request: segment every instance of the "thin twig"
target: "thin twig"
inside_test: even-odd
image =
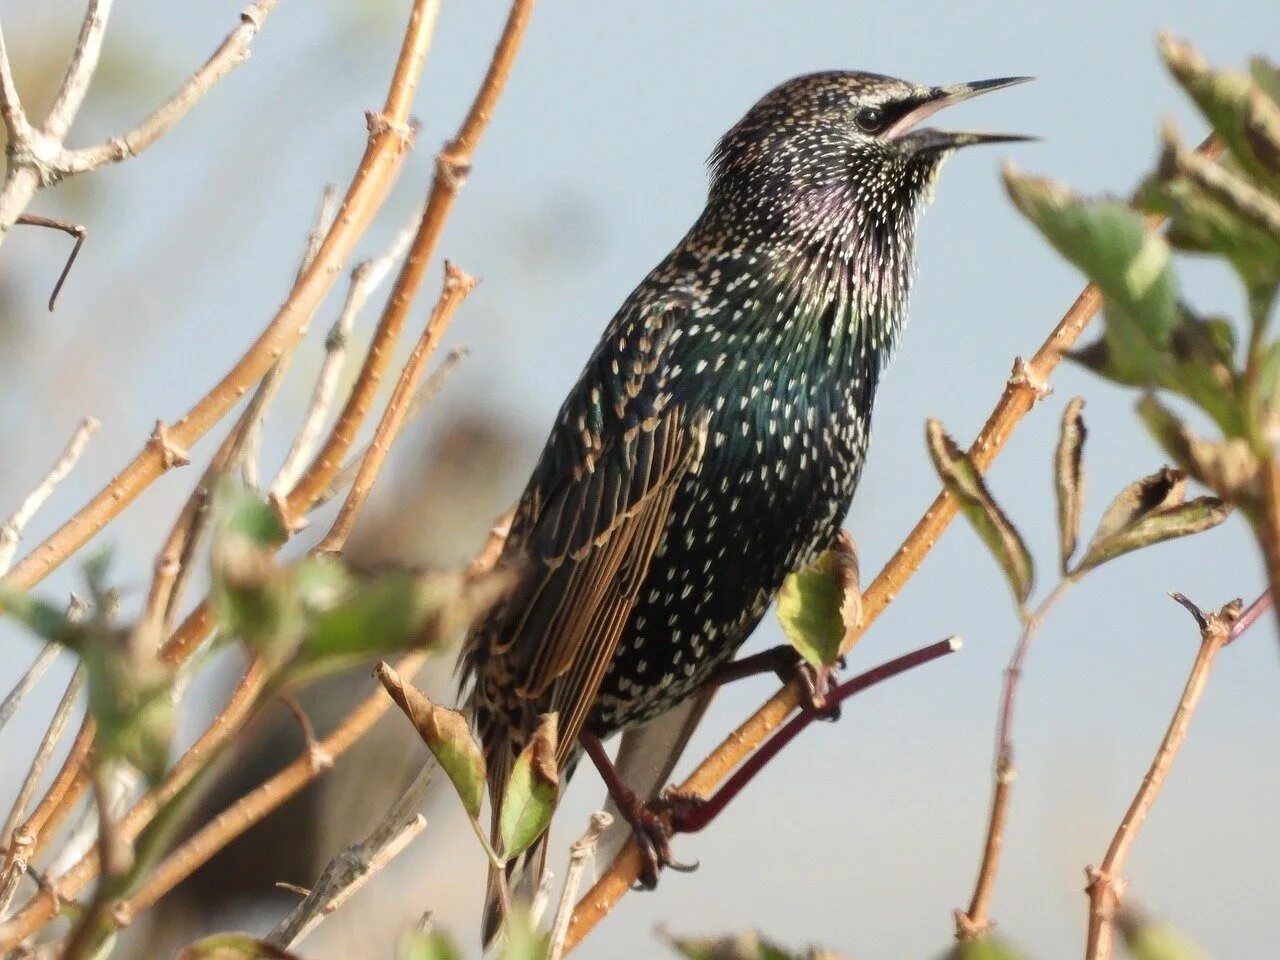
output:
[[[95,890],[89,904],[81,913],[67,940],[60,960],[85,960],[96,952],[105,935],[103,925],[104,916],[110,904],[109,888],[129,870],[133,856],[131,846],[119,834],[111,806],[110,778],[107,771],[101,768],[95,771],[93,779],[95,807],[98,815],[98,847],[103,879]]]
[[[476,280],[446,260],[445,278],[440,296],[420,336],[403,368],[337,518],[326,535],[316,548],[317,552],[335,551],[347,540],[354,526],[355,519],[363,507],[405,418],[419,379],[428,360],[445,331],[454,312],[476,284]]]
[[[594,856],[601,834],[613,823],[613,817],[605,811],[597,811],[590,815],[587,831],[571,845],[568,868],[552,927],[551,943],[547,955],[547,960],[561,960],[564,950],[574,904],[584,874]]]
[[[64,139],[88,92],[93,76],[97,69],[108,20],[112,6],[112,0],[88,0],[77,42],[52,106],[41,126],[43,134],[59,143]]]
[[[1259,525],[1259,539],[1261,543],[1274,608],[1280,611],[1280,463],[1273,452],[1269,451],[1262,458],[1262,481],[1264,506],[1263,517]]]
[[[0,705],[0,731],[4,728],[24,699],[43,676],[49,667],[62,651],[62,647],[58,643],[50,642],[44,645],[29,668],[23,674]]]
[[[257,408],[255,415],[247,420],[243,449],[238,458],[242,476],[246,484],[255,489],[259,487],[259,459],[263,427],[267,409],[273,401],[288,371],[295,349],[309,330],[310,322],[310,318],[300,331],[300,336],[293,349],[286,351],[277,359],[259,385],[253,401]],[[316,221],[307,238],[294,283],[299,283],[315,259],[325,236],[331,228],[337,212],[337,186],[329,183],[324,189]]]
[[[31,214],[23,214],[16,219],[17,224],[36,226],[59,230],[75,237],[75,242],[53,287],[47,303],[49,312],[53,311],[58,297],[87,237],[87,230],[84,225],[71,223],[67,221]]]
[[[20,876],[27,870],[35,841],[29,833],[17,828],[42,776],[55,747],[77,702],[82,685],[83,670],[76,668],[42,738],[0,834],[7,846],[3,871],[0,881],[0,918],[6,916]]]
[[[34,515],[71,471],[79,460],[88,442],[99,427],[99,422],[90,416],[81,421],[64,450],[52,467],[40,482],[23,500],[19,506],[0,528],[0,575],[8,571],[23,531]]]
[[[3,122],[11,148],[24,146],[30,138],[31,128],[23,108],[13,75],[12,66],[6,46],[2,27],[0,27],[0,122]]]
[[[1217,612],[1206,614],[1184,596],[1175,593],[1170,595],[1191,613],[1200,627],[1200,645],[1186,683],[1165,735],[1139,788],[1127,810],[1099,868],[1086,868],[1089,909],[1086,960],[1109,960],[1112,952],[1113,925],[1122,890],[1120,875],[1129,851],[1167,776],[1187,734],[1191,717],[1202,695],[1214,662],[1220,650],[1238,636],[1233,630],[1241,615],[1241,603],[1237,599]]]
[[[90,171],[136,156],[152,145],[177,124],[222,80],[235,68],[248,59],[251,44],[277,5],[278,0],[259,0],[244,9],[239,16],[240,21],[203,65],[191,75],[169,99],[135,128],[120,136],[111,138],[100,144],[64,152],[57,166],[64,177]]]
[[[820,716],[817,712],[805,710],[795,715],[740,766],[718,790],[695,808],[680,815],[673,824],[679,832],[688,833],[705,829],[754,779],[784,748]],[[898,675],[958,651],[962,644],[960,638],[953,636],[894,658],[843,682],[826,693],[828,707],[837,707],[852,697]],[[569,950],[575,945],[570,941]]]
[[[452,350],[414,393],[408,405],[406,415],[398,426],[393,442],[405,428],[439,392],[455,369],[469,353],[464,347]],[[365,458],[369,454],[370,445],[366,445],[346,461],[314,504],[313,509],[323,506],[353,483]]]
[[[375,259],[361,262],[352,270],[344,304],[325,341],[325,355],[304,420],[271,486],[271,493],[276,497],[283,497],[294,487],[306,464],[313,455],[336,394],[349,341],[355,320],[368,298],[385,279],[393,265],[404,255],[422,213],[418,211],[406,226],[399,231],[385,253]]]
[[[1011,377],[996,405],[970,449],[969,455],[979,470],[987,470],[1024,416],[1028,413],[1040,395],[1037,385],[1046,383],[1053,370],[1078,339],[1102,305],[1101,292],[1091,284],[1085,287],[1030,360],[1014,365],[1024,376]],[[939,494],[863,595],[863,619],[842,641],[842,653],[852,648],[904,587],[957,514],[958,503],[945,491]],[[774,731],[800,703],[798,686],[791,682],[778,691],[712,751],[678,789],[697,795],[708,795]],[[615,858],[609,870],[580,901],[576,910],[567,951],[571,951],[613,908],[631,888],[642,863],[634,843],[629,843]],[[1196,149],[1205,156],[1217,157],[1224,145],[1211,135]],[[1160,226],[1161,217],[1147,220],[1152,230]]]
[[[330,860],[312,889],[273,929],[265,939],[274,946],[288,950],[307,937],[319,924],[397,855],[426,826],[426,820],[418,811],[426,795],[435,767],[434,763],[426,763],[410,785],[390,807],[364,840],[347,848]]]
[[[968,909],[954,911],[957,939],[964,940],[984,933],[991,925],[989,914],[999,863],[1012,788],[1017,775],[1014,763],[1013,720],[1019,686],[1026,660],[1040,627],[1051,610],[1077,581],[1077,577],[1069,575],[1063,577],[1033,613],[1023,615],[1023,628],[1005,671],[999,716],[997,724],[992,801],[983,854],[975,886]]]
[[[315,222],[308,236],[294,281],[295,284],[299,283],[316,258],[325,237],[331,228],[338,210],[338,184],[330,183],[324,187]]]

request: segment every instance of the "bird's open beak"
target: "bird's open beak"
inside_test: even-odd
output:
[[[968,100],[983,94],[1029,81],[1032,77],[1008,77],[937,87],[933,88],[919,104],[896,121],[882,136],[888,140],[896,140],[914,152],[934,152],[954,149],[968,145],[1028,141],[1036,138],[1022,135],[973,132],[952,132],[918,127],[924,120],[946,107]]]

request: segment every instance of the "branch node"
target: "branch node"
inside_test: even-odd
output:
[[[1033,402],[1043,399],[1053,393],[1052,388],[1046,380],[1023,357],[1016,357],[1013,366],[1013,370],[1008,382],[1010,386],[1030,389],[1034,393]]]
[[[995,926],[995,921],[990,919],[979,922],[974,921],[967,912],[961,909],[955,909],[953,915],[956,930],[955,934],[956,940],[963,941],[973,939],[989,933]]]
[[[186,449],[174,441],[171,435],[169,426],[162,420],[157,419],[148,443],[153,445],[161,454],[163,468],[167,470],[190,463],[190,457]]]
[[[471,170],[471,163],[457,151],[456,145],[450,143],[437,155],[436,164],[437,173],[451,191],[457,192],[464,186]]]
[[[417,125],[411,122],[401,123],[378,111],[365,111],[367,128],[371,137],[376,137],[383,134],[390,134],[400,141],[402,148],[411,147],[417,130]]]

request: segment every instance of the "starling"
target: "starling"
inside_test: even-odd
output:
[[[944,158],[957,147],[1026,138],[919,128],[918,123],[941,108],[1027,79],[1007,78],[933,88],[864,72],[822,72],[791,79],[764,96],[715,147],[706,208],[686,236],[628,297],[605,332],[561,409],[514,516],[503,559],[517,570],[515,590],[467,637],[461,666],[486,756],[495,811],[516,756],[544,713],[558,714],[558,765],[566,778],[586,747],[617,797],[626,787],[610,780],[600,740],[661,714],[715,678],[753,631],[787,575],[809,563],[832,542],[850,505],[864,460],[875,391],[904,325],[914,266],[915,227]],[[619,802],[651,859],[649,883],[671,858],[657,819],[632,802]],[[497,929],[493,876],[485,940]],[[545,848],[530,853],[532,875],[540,874]]]

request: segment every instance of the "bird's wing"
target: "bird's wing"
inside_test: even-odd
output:
[[[573,750],[666,526],[673,498],[684,476],[699,465],[705,444],[707,418],[675,401],[666,388],[671,371],[669,344],[689,304],[682,300],[657,306],[614,328],[590,364],[582,384],[562,411],[558,437],[534,476],[521,508],[522,545],[529,568],[516,598],[519,606],[503,636],[495,638],[494,653],[503,661],[500,672],[533,714],[555,709],[559,714],[559,760],[563,764]]]

